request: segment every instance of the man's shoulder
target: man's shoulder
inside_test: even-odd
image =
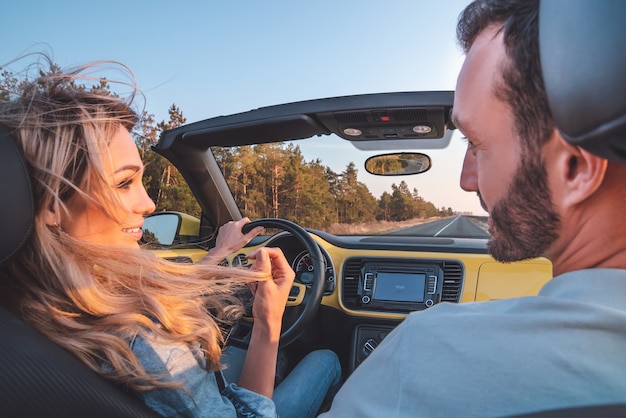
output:
[[[547,298],[565,301],[577,302],[610,308],[626,310],[626,269],[604,268],[593,268],[568,272],[555,277],[544,285],[538,295]]]

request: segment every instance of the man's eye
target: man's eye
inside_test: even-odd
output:
[[[474,146],[472,142],[467,136],[464,136],[460,138],[467,144],[468,149],[470,149]]]

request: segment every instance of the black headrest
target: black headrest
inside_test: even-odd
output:
[[[2,199],[0,206],[0,264],[14,254],[28,238],[33,229],[35,206],[30,177],[22,154],[4,126],[0,125],[0,195]]]
[[[624,55],[626,48],[626,0],[540,0],[539,27],[539,43],[543,75],[550,107],[556,123],[563,137],[571,143],[582,147],[602,157],[626,163],[626,59]]]

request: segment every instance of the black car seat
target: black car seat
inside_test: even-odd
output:
[[[624,55],[626,48],[626,2],[622,0],[540,0],[539,36],[542,70],[550,108],[560,132],[566,140],[602,157],[626,163],[626,59]]]
[[[623,54],[626,49],[626,0],[540,0],[539,25],[539,42],[542,71],[550,108],[558,128],[566,140],[595,154],[611,160],[626,163],[626,59]],[[593,406],[544,411],[516,416],[516,418],[533,418],[626,417],[626,404]]]
[[[159,416],[138,400],[96,374],[76,358],[0,306],[0,416],[13,417],[152,417]],[[16,254],[32,232],[33,227],[35,204],[27,167],[19,149],[5,128],[0,125],[0,196],[4,197],[0,208],[0,265]]]

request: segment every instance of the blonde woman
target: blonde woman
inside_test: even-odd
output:
[[[315,416],[327,393],[333,393],[339,382],[340,370],[335,354],[325,349],[305,357],[279,387],[273,388],[282,316],[294,273],[279,249],[262,248],[249,255],[255,261],[251,270],[220,267],[213,263],[179,264],[163,260],[140,248],[137,242],[141,237],[143,217],[156,209],[142,185],[143,165],[131,133],[138,119],[130,101],[84,86],[84,70],[94,71],[91,65],[67,73],[42,71],[34,80],[25,79],[18,94],[0,103],[0,123],[6,127],[24,154],[30,170],[36,202],[34,233],[18,254],[0,269],[2,304],[102,376],[132,391],[156,412],[166,416]],[[250,343],[238,384],[225,382],[221,373],[223,330],[242,314],[242,304],[232,295],[243,286],[250,286],[255,296],[253,312],[255,320]],[[223,239],[225,247],[238,241]]]

